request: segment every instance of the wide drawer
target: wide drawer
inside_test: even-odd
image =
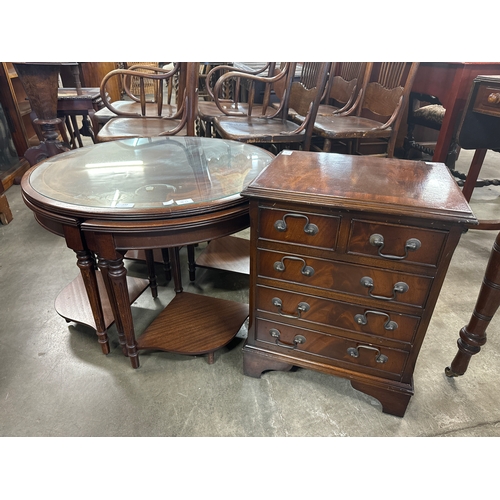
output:
[[[337,243],[338,235],[340,224],[340,217],[306,212],[290,211],[267,208],[261,208],[259,215],[259,238],[294,244],[298,244],[307,247],[330,250],[335,250]]]
[[[405,351],[386,348],[371,344],[364,344],[351,340],[291,326],[280,323],[257,319],[255,328],[257,341],[273,345],[273,349],[300,358],[304,353],[322,357],[331,360],[337,360],[345,364],[358,367],[364,367],[373,370],[402,375],[409,353]]]
[[[377,308],[369,308],[354,304],[321,298],[263,286],[257,286],[256,303],[258,311],[269,312],[287,320],[295,320],[306,328],[320,328],[324,331],[333,328],[404,342],[410,344],[413,340],[419,324],[419,317],[400,314]]]
[[[387,261],[408,262],[436,267],[446,241],[447,232],[435,230],[430,230],[408,226],[388,224],[355,219],[351,223],[351,227],[346,251],[351,254],[372,256]]]
[[[432,284],[432,278],[411,274],[322,259],[259,249],[258,254],[258,276],[349,294],[357,296],[370,298],[382,304],[386,304],[391,302],[420,307],[424,307]]]

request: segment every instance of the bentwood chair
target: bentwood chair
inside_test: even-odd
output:
[[[360,89],[358,102],[344,114],[327,116],[317,114],[314,126],[314,135],[324,140],[323,151],[328,152],[332,150],[332,142],[347,144],[347,154],[360,154],[360,145],[364,146],[366,151],[370,151],[378,155],[393,157],[397,137],[413,82],[415,78],[419,63],[390,62],[377,64],[369,62],[367,70],[370,76],[369,81]]]
[[[104,124],[96,135],[96,142],[105,142],[120,139],[143,137],[153,137],[171,135],[194,135],[194,121],[197,111],[197,87],[198,65],[194,63],[176,63],[170,71],[159,68],[137,66],[127,70],[115,70],[107,74],[101,84],[100,91],[106,108],[116,115]],[[123,78],[123,86],[130,100],[117,103],[111,103],[105,100],[107,82],[112,78]],[[164,87],[173,85],[173,78],[179,78],[179,86],[176,106],[164,99]],[[155,85],[152,99],[148,100],[146,93],[146,81],[153,81]],[[139,96],[134,95],[130,89],[130,78],[138,79]],[[193,74],[196,69],[196,80]]]
[[[102,102],[112,105],[103,107],[95,113],[93,124],[96,134],[100,127],[117,116],[117,110],[121,113],[141,113],[140,90],[140,80],[130,75],[125,75],[115,69],[106,74],[100,82],[101,87],[104,83],[105,97]],[[178,73],[181,63],[165,65],[160,68],[158,63],[136,63],[123,69],[149,74],[166,74],[175,69]],[[177,110],[176,103],[172,101],[172,96],[177,83],[175,75],[173,78],[167,77],[164,84],[164,96],[162,110],[162,115],[168,117],[173,116]],[[146,97],[146,115],[157,116],[158,96],[156,92],[157,82],[150,79],[143,80]],[[112,99],[111,95],[115,96],[119,88],[120,99]]]
[[[227,139],[256,144],[260,145],[274,151],[278,151],[284,147],[309,150],[314,120],[325,89],[330,63],[321,63],[315,79],[311,83],[311,88],[306,88],[304,84],[294,80],[297,63],[281,63],[279,70],[275,70],[273,76],[266,77],[235,72],[229,72],[219,78],[214,88],[214,97],[216,103],[224,115],[214,117],[214,127],[218,136]],[[253,115],[253,96],[250,96],[247,108],[243,110],[239,109],[226,109],[218,98],[219,89],[228,78],[241,78],[263,83],[267,93],[273,88],[279,101],[277,108],[270,114],[266,114],[268,103],[263,103],[262,113],[257,116]],[[290,108],[305,117],[304,121],[299,125],[290,120],[289,115]]]
[[[207,137],[212,137],[213,133],[213,121],[215,116],[220,116],[224,114],[215,100],[214,93],[214,88],[218,79],[230,71],[254,75],[262,75],[267,71],[269,77],[274,74],[275,63],[268,62],[261,67],[254,69],[236,69],[232,66],[228,65],[221,65],[215,66],[209,70],[205,77],[205,87],[207,96],[207,100],[199,100],[198,107],[198,115],[201,127],[201,133]],[[247,112],[249,103],[240,101],[241,80],[240,76],[229,80],[225,80],[223,85],[219,86],[218,103],[225,109]],[[256,116],[262,114],[263,105],[258,105],[254,103],[252,110],[252,114]],[[270,94],[270,89],[266,89],[267,93],[263,98],[264,103],[269,102]],[[251,95],[256,89],[251,80],[249,92]],[[267,114],[272,114],[274,111],[266,106],[267,110]],[[254,101],[254,97],[250,97],[250,101]]]

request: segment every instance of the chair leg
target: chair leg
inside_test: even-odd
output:
[[[195,261],[195,245],[188,245],[187,248],[188,260],[189,278],[191,282],[195,281],[196,262]]]
[[[6,225],[10,223],[13,219],[12,213],[7,199],[5,195],[4,194],[0,194],[0,222],[4,225]]]
[[[169,281],[172,279],[171,265],[169,255],[168,249],[166,248],[162,248],[161,250],[164,264],[164,268],[166,280]]]
[[[158,296],[157,280],[156,275],[154,257],[152,248],[145,251],[146,261],[148,270],[148,274],[150,285],[151,291],[153,298],[157,298]]]

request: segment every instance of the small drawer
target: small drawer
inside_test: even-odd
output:
[[[433,279],[429,277],[381,269],[375,269],[364,266],[277,252],[259,249],[258,256],[258,276],[334,291],[373,299],[375,303],[383,304],[386,308],[391,302],[420,307],[424,307]]]
[[[351,254],[372,256],[386,261],[397,262],[408,262],[436,267],[446,240],[447,232],[406,226],[388,224],[354,219],[352,223],[347,248],[347,252]]]
[[[319,328],[327,332],[333,328],[342,329],[367,335],[380,337],[410,344],[413,340],[420,321],[419,317],[400,314],[377,308],[367,308],[359,305],[326,299],[258,285],[256,297],[257,310],[277,315],[288,320],[296,320],[297,326],[302,326],[298,323],[304,323],[304,328],[308,322],[310,327]]]
[[[257,319],[256,324],[256,340],[265,343],[274,345],[278,350],[299,358],[304,353],[310,354],[331,360],[337,360],[349,365],[354,365],[358,367],[364,367],[372,371],[381,371],[398,375],[402,375],[409,353],[405,351],[381,347],[371,344],[357,342],[349,339],[328,335],[305,329],[294,327],[280,323]]]
[[[476,112],[493,116],[500,117],[500,85],[493,85],[485,82],[480,84],[474,101],[473,111]]]
[[[336,250],[338,235],[340,224],[340,217],[305,212],[289,211],[267,208],[260,209],[259,234],[259,238],[271,240],[285,243],[296,244],[307,247],[330,250]]]

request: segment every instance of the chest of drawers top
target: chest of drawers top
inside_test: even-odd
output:
[[[440,221],[453,224],[473,224],[478,223],[455,181],[444,164],[439,163],[336,154],[296,151],[284,151],[277,156],[263,172],[242,192],[244,196],[266,200],[292,202],[328,208],[336,208],[389,215],[413,217]]]

